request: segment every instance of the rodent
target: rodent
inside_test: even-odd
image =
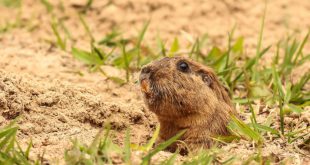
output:
[[[229,133],[227,126],[232,115],[238,115],[232,103],[228,92],[218,79],[215,73],[211,68],[185,57],[178,56],[176,57],[166,57],[148,64],[141,69],[139,80],[145,103],[150,111],[155,113],[161,126],[159,136],[159,142],[168,140],[182,130],[187,129],[180,139],[183,143],[175,143],[167,149],[173,152],[185,142],[186,145],[180,148],[185,154],[189,151],[196,151],[201,148],[210,148],[213,143],[212,138],[218,135],[228,135]]]

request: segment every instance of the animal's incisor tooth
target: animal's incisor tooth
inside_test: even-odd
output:
[[[145,79],[141,81],[141,88],[142,92],[147,93],[149,93],[149,89],[150,91],[149,86],[148,80]]]

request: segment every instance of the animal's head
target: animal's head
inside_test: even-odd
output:
[[[203,111],[214,111],[219,104],[231,104],[230,98],[224,87],[220,82],[212,69],[188,58],[184,57],[174,57],[170,58],[166,57],[149,64],[142,68],[140,76],[140,84],[142,93],[143,93],[145,102],[150,110],[160,116],[171,117],[179,117],[186,116],[193,114],[206,113]]]

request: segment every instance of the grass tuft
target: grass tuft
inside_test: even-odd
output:
[[[0,129],[0,164],[23,164],[27,165],[34,164],[39,164],[41,163],[37,160],[38,161],[32,161],[29,156],[32,144],[31,140],[25,151],[22,149],[16,140],[16,135],[18,130],[18,126],[17,126],[15,121],[14,121],[12,122],[6,126]]]

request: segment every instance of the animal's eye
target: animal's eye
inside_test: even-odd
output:
[[[179,62],[177,66],[179,68],[177,69],[183,72],[187,72],[189,69],[189,67],[187,63],[183,61]]]

